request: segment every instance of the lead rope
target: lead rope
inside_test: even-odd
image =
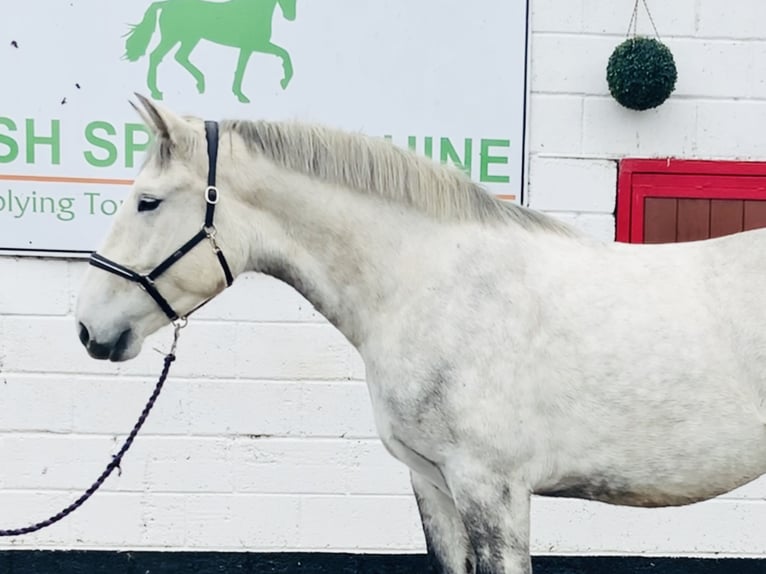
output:
[[[10,537],[24,535],[41,530],[58,522],[82,506],[102,485],[115,469],[119,469],[122,459],[130,448],[159,396],[169,372],[171,364],[176,360],[175,354],[180,332],[188,324],[184,318],[174,323],[174,339],[169,353],[165,356],[163,368],[159,378],[151,395],[133,428],[120,449],[93,484],[76,500],[58,513],[40,522],[21,528],[0,530],[0,537]]]

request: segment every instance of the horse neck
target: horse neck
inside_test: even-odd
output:
[[[367,338],[373,328],[405,298],[405,292],[417,283],[418,273],[427,273],[429,243],[436,241],[440,225],[415,212],[368,194],[327,185],[301,175],[283,171],[268,180],[270,184],[246,193],[251,199],[250,228],[254,235],[251,242],[250,269],[273,276],[292,286],[357,347]],[[254,170],[241,181],[256,181],[260,168]]]

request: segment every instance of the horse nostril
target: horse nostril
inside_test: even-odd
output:
[[[127,328],[120,335],[115,343],[113,348],[110,354],[110,358],[114,360],[115,359],[123,355],[130,341],[132,334],[131,328]]]
[[[87,347],[90,340],[90,336],[88,330],[82,322],[79,322],[79,338],[82,344]]]

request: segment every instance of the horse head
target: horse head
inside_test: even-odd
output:
[[[139,95],[140,106],[134,106],[154,135],[154,145],[129,194],[118,211],[109,233],[99,251],[92,256],[77,303],[76,318],[80,339],[92,358],[120,361],[131,359],[139,353],[145,337],[172,321],[178,320],[222,291],[245,266],[246,253],[240,236],[230,228],[237,201],[231,194],[219,193],[208,177],[216,172],[216,160],[211,155],[211,144],[217,156],[217,139],[212,143],[204,121],[194,118],[183,118]]]

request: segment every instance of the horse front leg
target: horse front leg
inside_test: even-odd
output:
[[[252,53],[252,50],[241,48],[235,72],[233,87],[233,92],[242,103],[249,103],[250,101],[248,97],[242,92],[242,84],[246,68],[250,57]]]
[[[147,85],[150,91],[152,97],[156,100],[162,100],[163,96],[162,92],[157,88],[157,69],[162,60],[169,51],[174,47],[177,42],[175,39],[171,40],[167,39],[163,36],[160,42],[157,46],[151,53],[149,59],[149,65],[147,75]]]
[[[531,574],[532,570],[529,547],[530,533],[530,491],[525,486],[511,482],[504,476],[478,476],[472,473],[467,477],[447,477],[447,481],[452,489],[456,507],[477,557],[478,574]],[[482,464],[477,461],[472,467]]]
[[[451,498],[437,488],[430,482],[415,472],[411,472],[411,482],[421,519],[428,554],[434,574],[476,574],[476,559],[469,539],[460,517]]]
[[[294,73],[291,58],[288,52],[282,47],[269,42],[260,49],[261,52],[274,55],[278,57],[282,60],[283,72],[284,74],[280,84],[283,89],[286,89],[292,78]]]
[[[189,56],[200,40],[198,40],[186,43],[183,43],[176,53],[175,56],[176,61],[188,71],[195,78],[197,90],[201,95],[205,90],[205,79],[202,71],[198,68],[190,61]]]

